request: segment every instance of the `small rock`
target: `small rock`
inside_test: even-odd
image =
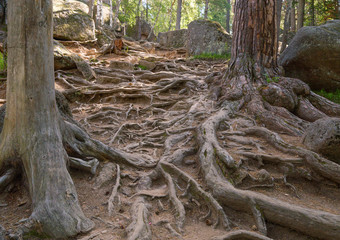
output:
[[[110,64],[110,68],[125,70],[134,70],[134,65],[128,62],[118,61],[111,61]]]

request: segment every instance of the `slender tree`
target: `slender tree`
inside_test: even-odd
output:
[[[93,17],[93,12],[94,4],[94,0],[89,0],[88,4],[89,10],[88,14],[89,14],[92,19]]]
[[[316,1],[312,0],[310,2],[310,8],[311,20],[310,25],[313,26],[315,25],[315,2]]]
[[[168,31],[170,31],[171,30],[173,17],[172,14],[174,5],[176,1],[177,0],[173,0],[171,4],[171,5],[169,13],[169,26]]]
[[[231,4],[230,0],[227,0],[227,4],[226,15],[226,30],[229,34],[230,32],[230,18]]]
[[[99,28],[103,26],[104,24],[103,9],[103,0],[97,0],[97,8],[96,23],[96,27]]]
[[[182,7],[182,0],[178,0],[177,8],[177,12],[176,25],[176,30],[182,29],[181,28],[181,23]]]
[[[0,167],[9,166],[14,172],[20,170],[22,165],[28,181],[30,195],[32,199],[32,213],[26,224],[39,232],[54,238],[64,238],[88,231],[94,226],[92,222],[84,216],[79,204],[75,187],[66,167],[67,155],[64,149],[61,135],[60,118],[56,105],[54,85],[54,74],[52,18],[52,0],[22,0],[18,1],[9,1],[8,48],[8,63],[7,104],[4,124],[0,140]]]
[[[204,19],[207,19],[208,18],[209,4],[209,0],[205,0],[205,4],[204,15]]]
[[[290,26],[290,20],[292,5],[293,0],[287,0],[286,3],[286,9],[285,13],[284,26],[282,38],[281,53],[285,50],[288,42],[288,33]]]
[[[305,0],[299,0],[298,5],[298,13],[297,26],[297,30],[298,30],[303,27],[304,19],[304,14],[305,4]]]
[[[292,1],[292,3],[290,15],[290,28],[292,32],[295,32],[296,30],[296,16],[295,5],[295,1]]]

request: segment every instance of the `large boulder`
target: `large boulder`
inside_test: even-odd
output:
[[[318,120],[311,124],[306,131],[303,140],[304,145],[309,149],[313,151],[318,152],[322,154],[331,160],[339,164],[340,164],[340,118],[330,118],[326,117]]]
[[[54,40],[53,45],[54,43],[54,66],[55,70],[64,70],[77,68],[87,80],[90,80],[96,78],[96,74],[90,66],[83,58],[76,54],[71,52],[60,43],[58,41]]]
[[[219,54],[223,55],[229,53],[231,48],[231,42],[232,38],[219,23],[208,20],[195,20],[188,25],[188,54],[192,56],[193,55],[199,55],[204,53]]]
[[[53,35],[55,39],[66,40],[84,41],[91,40],[95,40],[95,25],[93,20],[88,14],[88,6],[84,3],[79,1],[73,0],[53,0]]]
[[[160,32],[158,35],[158,41],[160,45],[161,46],[171,48],[169,47],[178,48],[186,47],[187,43],[188,35],[188,30],[186,29],[180,29],[182,30],[178,30],[166,32]]]
[[[280,65],[284,66],[286,76],[300,79],[309,84],[312,89],[323,89],[333,91],[336,89],[340,89],[340,20],[334,20],[326,23],[325,25],[301,28],[297,33],[286,50],[282,54],[279,61]]]
[[[128,26],[127,31],[128,36],[132,37],[137,40],[143,40],[154,41],[156,40],[156,36],[154,33],[152,26],[146,20],[142,19],[139,20],[135,22],[137,23],[133,26]],[[138,33],[139,24],[141,24],[141,39],[137,39],[139,38]]]

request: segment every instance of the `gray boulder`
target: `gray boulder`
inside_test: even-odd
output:
[[[136,21],[136,23],[133,27],[129,26],[128,25],[127,32],[128,36],[129,36],[137,40],[142,40],[155,41],[156,39],[156,37],[153,30],[151,25],[146,21],[143,19]],[[138,34],[138,28],[140,23],[141,25],[141,39],[139,39]]]
[[[318,120],[311,124],[306,131],[303,140],[304,145],[309,149],[316,152],[321,153],[329,159],[339,164],[340,164],[340,118],[330,118],[326,117]]]
[[[190,23],[188,27],[188,54],[192,56],[193,55],[197,55],[205,53],[218,54],[223,54],[230,53],[231,46],[231,42],[232,38],[219,23],[207,20],[197,20]]]
[[[179,48],[186,47],[187,43],[188,35],[188,30],[186,29],[180,29],[182,30],[178,30],[166,32],[160,32],[158,35],[158,41],[160,45],[160,46],[169,48],[171,47],[175,48]]]
[[[91,40],[95,40],[95,25],[93,20],[88,14],[88,6],[84,3],[79,1],[73,0],[53,0],[53,35],[55,39],[66,40],[84,41]]]
[[[312,89],[323,89],[333,91],[340,88],[340,20],[334,20],[326,23],[325,25],[308,27],[301,28],[297,33],[286,50],[282,54],[278,63],[284,67],[286,76],[300,79],[309,84]]]
[[[65,70],[77,68],[87,80],[92,80],[90,79],[96,78],[96,74],[87,62],[77,54],[71,52],[60,43],[58,41],[54,40],[53,45],[54,43],[54,66],[55,70]]]

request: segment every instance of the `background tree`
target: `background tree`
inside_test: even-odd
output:
[[[298,13],[297,26],[297,30],[303,27],[304,23],[305,4],[305,0],[299,0],[298,5]]]
[[[0,168],[10,169],[18,173],[23,165],[28,182],[29,190],[32,200],[32,213],[26,224],[39,233],[55,238],[62,238],[75,235],[81,232],[89,231],[94,225],[90,220],[85,217],[80,207],[76,191],[71,178],[66,168],[67,156],[63,146],[60,127],[60,117],[56,106],[54,86],[52,27],[52,0],[23,1],[9,1],[8,50],[7,108],[0,143]]]
[[[208,18],[209,4],[209,0],[205,0],[205,4],[204,15],[204,19],[207,19]]]
[[[177,9],[176,26],[176,30],[177,30],[181,29],[181,25],[182,9],[182,0],[178,0]]]

